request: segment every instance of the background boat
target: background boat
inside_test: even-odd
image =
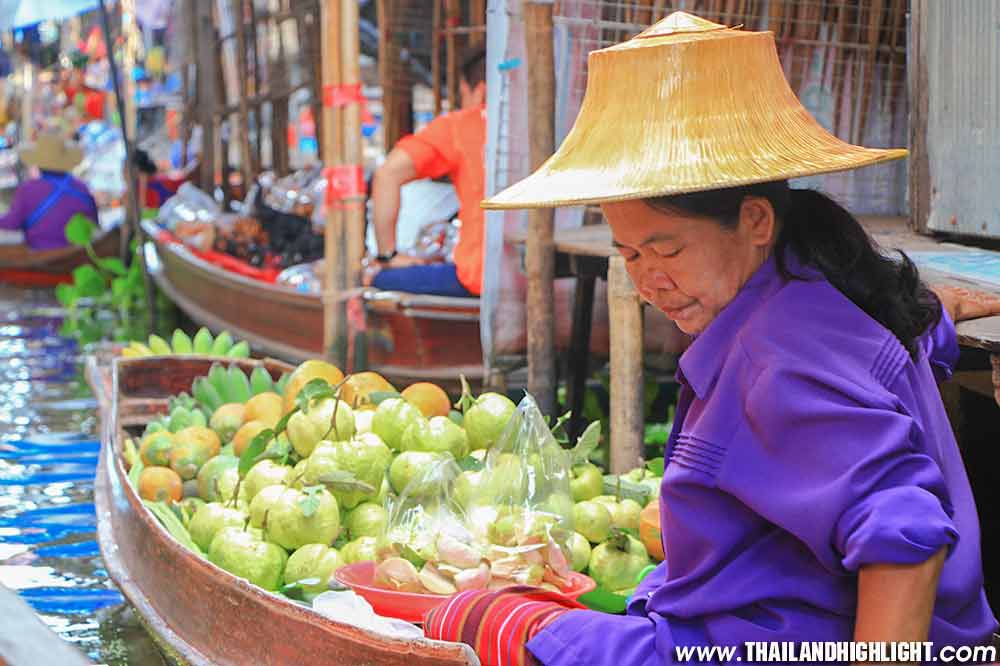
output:
[[[43,286],[70,281],[70,275],[75,268],[91,262],[85,248],[73,245],[64,248],[36,251],[23,244],[17,245],[0,245],[0,282],[33,286]],[[119,256],[121,245],[121,227],[117,226],[107,231],[93,241],[93,249],[99,257]]]

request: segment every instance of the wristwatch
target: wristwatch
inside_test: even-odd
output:
[[[386,254],[378,254],[375,256],[375,260],[380,263],[387,263],[397,256],[398,252],[395,248],[392,251]]]

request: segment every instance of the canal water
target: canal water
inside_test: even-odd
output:
[[[164,662],[104,568],[96,540],[96,521],[93,493],[99,451],[96,404],[83,378],[80,352],[75,342],[59,336],[60,312],[51,290],[19,289],[0,285],[0,583],[18,593],[60,637],[74,644],[96,664],[112,666],[162,666]]]

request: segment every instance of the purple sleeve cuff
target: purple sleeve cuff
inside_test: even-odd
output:
[[[926,561],[944,546],[953,546],[958,540],[958,532],[938,497],[925,489],[914,486],[890,488],[870,495],[848,509],[838,522],[836,534],[837,547],[844,556],[841,564],[849,571],[856,571],[864,565],[877,563],[914,564]]]
[[[936,380],[940,382],[950,379],[959,358],[960,353],[955,326],[947,313],[942,306],[941,317],[938,324],[924,334],[922,342]]]
[[[639,616],[646,615],[646,609],[645,607],[650,595],[663,585],[666,579],[667,570],[666,566],[666,562],[661,562],[656,568],[647,575],[637,587],[635,591],[628,601],[626,611],[628,615],[632,615]]]

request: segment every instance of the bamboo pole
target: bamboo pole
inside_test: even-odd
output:
[[[634,286],[629,277],[622,257],[612,255],[609,259],[608,276],[608,301],[610,357],[610,472],[618,475],[638,466],[643,452],[643,411],[642,316],[641,304]]]
[[[459,25],[461,18],[461,9],[458,0],[444,0],[446,4],[445,31],[446,39],[446,68],[447,94],[450,111],[455,111],[460,107],[459,100],[458,53],[457,36],[453,29]]]
[[[855,137],[855,143],[861,143],[864,138],[864,133],[868,118],[873,82],[875,76],[876,52],[881,35],[881,28],[885,11],[884,0],[872,0],[868,12],[868,21],[866,39],[869,49],[864,65],[862,77],[862,89],[860,115]]]
[[[328,205],[325,232],[325,260],[326,268],[323,290],[324,323],[323,340],[324,354],[330,362],[342,368],[346,366],[347,344],[346,306],[338,299],[344,287],[345,266],[344,245],[345,216],[342,207]],[[339,41],[341,21],[341,0],[323,0],[321,14],[322,83],[324,87],[341,85],[342,62]],[[341,131],[342,127],[341,110],[331,105],[323,105],[323,161],[327,168],[344,164],[344,148]]]
[[[553,414],[555,410],[556,372],[554,337],[554,209],[536,209],[528,212],[529,232],[526,245],[527,295],[526,312],[527,319],[528,389],[534,396],[542,413]],[[555,83],[553,44],[553,7],[551,3],[528,1],[524,5],[526,59],[528,67],[528,97],[530,108],[529,135],[529,150],[532,169],[537,169],[554,151]]]
[[[365,222],[364,193],[346,199],[344,244],[346,260],[345,287],[351,289],[360,286],[364,245]],[[360,58],[359,14],[357,0],[342,0],[340,40],[342,84],[346,86],[361,86]],[[343,162],[352,167],[363,168],[363,146],[361,128],[361,103],[351,103],[346,106],[342,114]]]
[[[272,96],[271,103],[271,162],[272,168],[280,177],[288,173],[290,161],[287,134],[289,119],[288,104],[289,96]],[[274,32],[274,37],[278,46],[276,59],[272,63],[268,85],[268,93],[273,95],[275,83],[287,79],[286,56],[283,31],[279,22],[271,19],[268,24]],[[321,134],[318,127],[323,123],[323,117],[317,119],[317,139]]]

